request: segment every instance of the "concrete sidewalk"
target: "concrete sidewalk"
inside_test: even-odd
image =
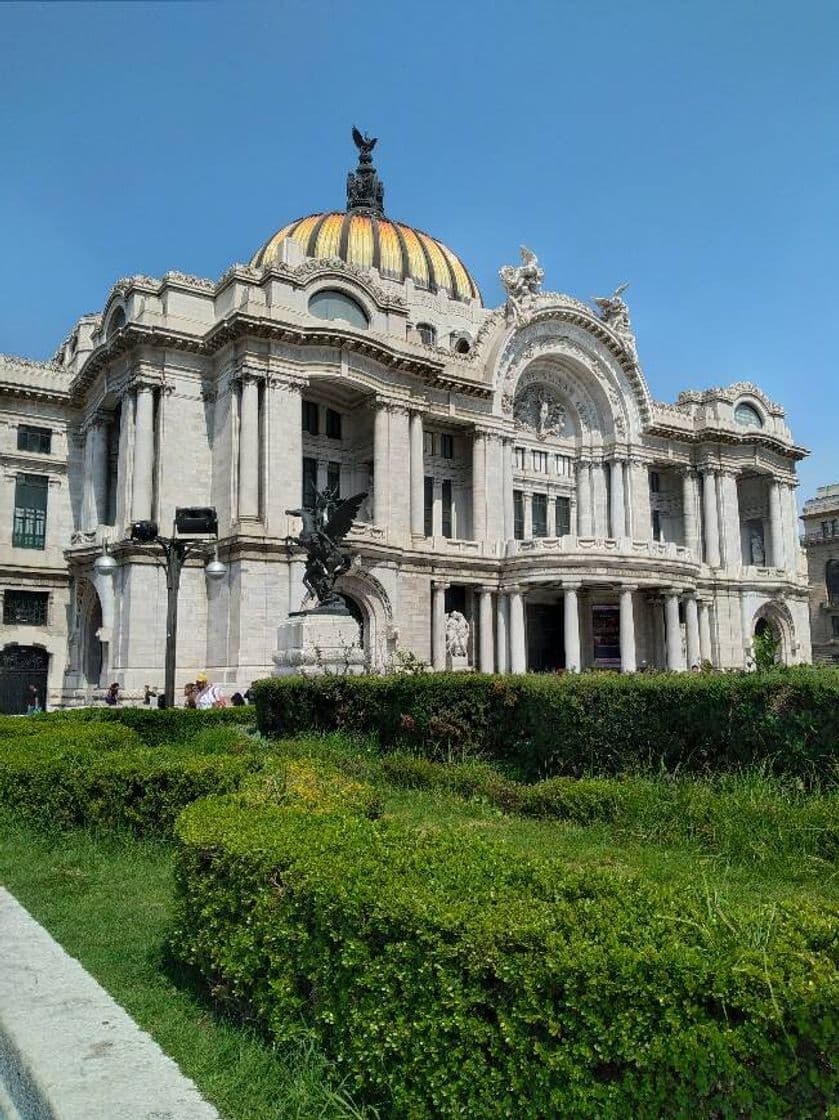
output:
[[[200,1095],[194,1084],[182,1075],[176,1065],[76,961],[68,955],[7,891],[0,887],[0,1120],[129,1120],[220,1120],[219,1115]]]

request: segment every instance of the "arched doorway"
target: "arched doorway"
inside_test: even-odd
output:
[[[9,645],[0,651],[0,712],[8,715],[25,713],[32,700],[32,687],[37,691],[38,701],[41,707],[46,707],[49,654],[44,648],[36,646]]]

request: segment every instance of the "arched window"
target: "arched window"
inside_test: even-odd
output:
[[[749,403],[741,402],[736,407],[734,411],[735,422],[745,427],[763,428],[763,420],[757,409]]]
[[[425,323],[419,323],[416,327],[417,332],[422,343],[428,346],[434,346],[436,343],[436,330],[431,324]]]
[[[455,352],[461,355],[465,355],[469,353],[471,348],[468,338],[460,337],[455,344]]]
[[[340,291],[332,289],[326,289],[317,292],[310,298],[308,306],[309,312],[316,317],[328,320],[342,320],[355,327],[366,329],[369,325],[369,319],[362,306],[351,297]]]
[[[827,590],[828,600],[831,606],[839,606],[839,560],[835,559],[831,559],[826,562],[825,581]]]
[[[113,313],[108,321],[107,332],[108,339],[118,330],[125,326],[126,320],[126,314],[124,308],[118,307]]]

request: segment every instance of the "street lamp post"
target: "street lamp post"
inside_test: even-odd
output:
[[[188,557],[197,551],[206,551],[211,544],[216,544],[214,555],[205,568],[206,577],[213,580],[223,578],[227,571],[226,566],[217,559],[217,518],[215,508],[179,508],[175,510],[174,532],[171,538],[159,535],[157,523],[152,521],[134,522],[130,528],[129,539],[138,544],[157,544],[164,553],[167,593],[166,638],[165,652],[164,701],[166,707],[174,707],[178,613],[178,595],[182,568]]]

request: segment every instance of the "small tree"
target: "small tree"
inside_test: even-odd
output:
[[[753,657],[757,671],[765,671],[774,667],[777,663],[780,644],[780,639],[767,621],[763,619],[758,624],[753,640]]]

